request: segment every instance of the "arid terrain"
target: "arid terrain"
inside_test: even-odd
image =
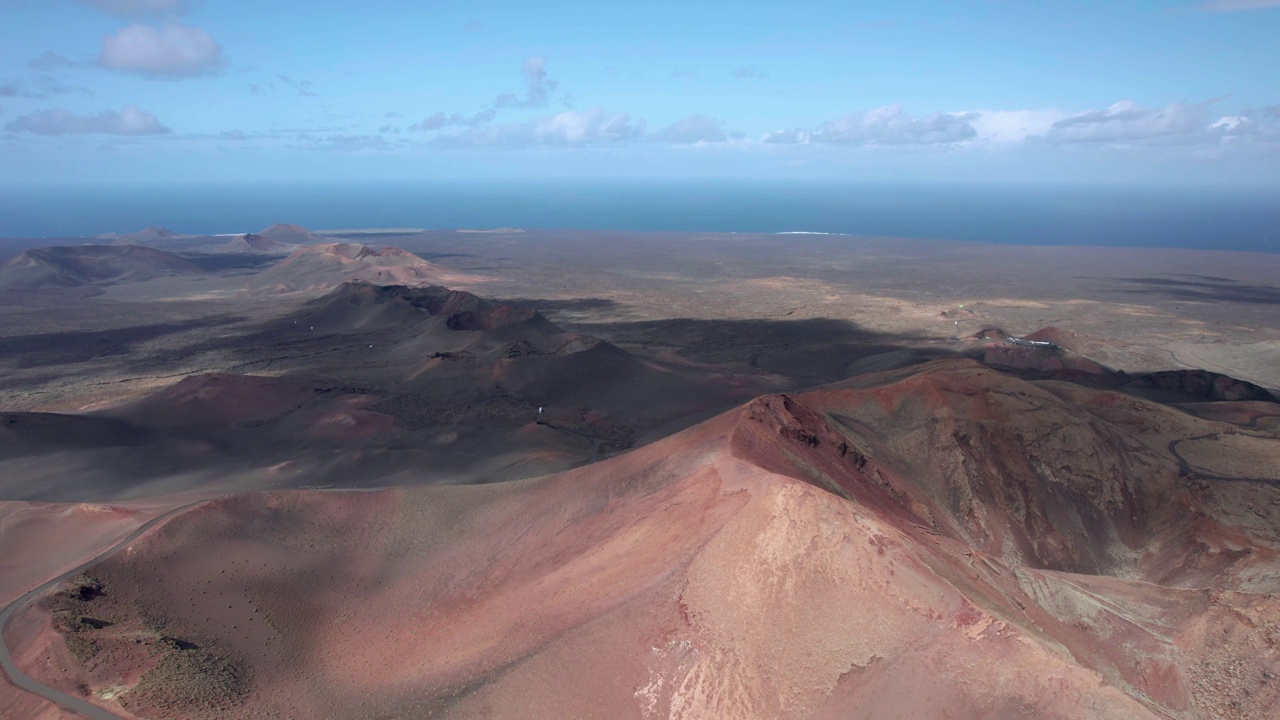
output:
[[[0,244],[0,655],[11,683],[0,687],[0,717],[247,718],[896,718],[1273,718],[1280,692],[1280,255],[1156,249],[1038,247],[841,236],[539,231],[318,231],[281,224],[240,236],[192,236],[169,230]]]

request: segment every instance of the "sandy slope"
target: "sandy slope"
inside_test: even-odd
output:
[[[180,516],[20,619],[8,633],[30,672],[61,688],[90,687],[142,716],[347,717],[849,717],[1267,717],[1280,698],[1280,603],[1275,596],[1280,505],[1275,485],[1229,480],[1231,467],[1211,467],[1219,480],[1184,474],[1167,444],[1208,434],[1258,436],[1234,451],[1253,467],[1277,455],[1275,435],[1192,415],[1116,392],[1051,381],[1029,383],[960,359],[870,376],[807,394],[767,396],[653,445],[583,469],[513,484],[355,493],[277,492],[223,500]],[[99,629],[73,622],[82,616],[112,623]]]

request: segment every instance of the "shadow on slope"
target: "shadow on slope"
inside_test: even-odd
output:
[[[1257,304],[1280,304],[1280,287],[1269,285],[1251,285],[1228,279],[1205,276],[1178,276],[1191,279],[1176,279],[1156,277],[1137,277],[1115,278],[1116,281],[1138,286],[1125,291],[1137,294],[1157,294],[1180,300],[1200,302],[1227,302]]]
[[[160,323],[98,331],[84,330],[9,336],[0,337],[0,354],[17,368],[31,368],[82,362],[98,358],[128,356],[134,354],[138,345],[159,338],[200,329],[212,329],[236,324],[247,320],[242,316],[223,315],[196,319],[179,323]],[[164,363],[164,359],[146,358],[138,361],[138,370],[154,368]]]
[[[233,374],[197,374],[131,404],[99,411],[94,416],[125,420],[150,432],[145,448],[108,439],[82,444],[71,437],[24,444],[12,451],[7,473],[24,482],[7,484],[6,497],[67,500],[96,499],[179,489],[214,478],[256,478],[257,487],[332,484],[354,487],[383,483],[485,482],[541,474],[581,464],[597,449],[606,453],[663,436],[757,395],[840,378],[850,359],[898,353],[891,365],[913,361],[912,339],[883,336],[835,321],[712,322],[683,320],[609,327],[633,342],[642,337],[679,345],[671,353],[634,346],[636,351],[558,327],[536,311],[438,287],[413,288],[350,283],[283,318],[130,362],[131,372],[164,375],[188,366],[191,357],[216,358]],[[50,347],[92,347],[96,335],[73,335],[9,339],[29,354],[26,362],[54,362]],[[129,360],[130,339],[150,337],[140,330],[109,333],[109,351]],[[696,341],[699,336],[710,338],[717,348]]]
[[[651,320],[596,322],[574,320],[574,316],[602,312],[622,312],[626,308],[615,301],[597,298],[577,298],[566,300],[511,300],[547,313],[574,331],[600,338],[620,346],[659,353],[668,350],[693,363],[736,365],[793,379],[796,386],[832,382],[847,376],[852,364],[877,356],[911,350],[892,362],[899,365],[954,354],[948,350],[933,347],[933,338],[912,334],[888,334],[867,329],[849,321],[825,318],[793,320],[750,319],[746,320],[712,320],[683,318]]]
[[[255,271],[264,269],[279,261],[278,257],[268,255],[241,253],[214,254],[192,253],[183,253],[182,257],[188,260],[205,272],[213,273],[239,270],[244,271]]]
[[[129,282],[171,275],[194,275],[203,272],[198,266],[185,258],[166,252],[147,247],[132,245],[81,245],[32,248],[0,265],[0,289],[36,289],[48,287],[69,287]]]

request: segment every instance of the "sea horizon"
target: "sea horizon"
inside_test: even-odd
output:
[[[318,230],[383,227],[438,229],[510,227],[514,228],[648,232],[657,231],[883,236],[1011,244],[1138,247],[1280,252],[1280,189],[1265,187],[1214,187],[1053,184],[791,181],[506,181],[355,181],[347,183],[243,183],[239,184],[0,186],[0,238],[76,238],[162,227],[184,234],[217,235],[256,231],[280,221]]]

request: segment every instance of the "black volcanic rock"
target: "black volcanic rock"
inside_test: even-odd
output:
[[[1280,403],[1280,399],[1262,387],[1221,374],[1202,370],[1170,370],[1143,375],[1127,383],[1125,389],[1138,395],[1166,402],[1193,401],[1260,401]]]
[[[248,233],[227,243],[220,248],[223,252],[238,253],[287,255],[297,249],[296,245],[285,243],[253,233]]]

